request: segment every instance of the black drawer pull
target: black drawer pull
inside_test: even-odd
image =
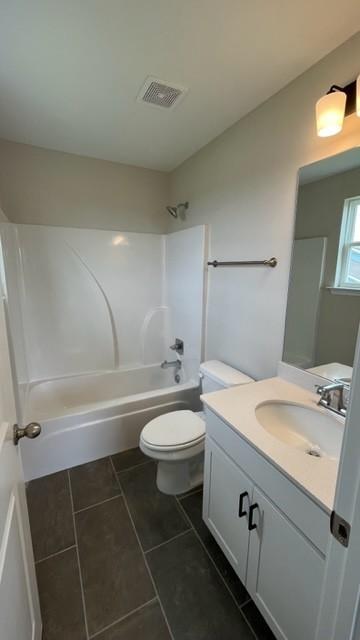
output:
[[[255,510],[258,509],[258,505],[259,504],[255,503],[254,504],[250,506],[249,513],[249,517],[248,530],[251,531],[257,528],[257,524],[253,522],[253,515]]]
[[[245,491],[241,493],[239,499],[239,506],[238,513],[239,519],[247,514],[246,508],[245,510],[243,506],[244,499],[248,497],[248,493],[249,492]]]

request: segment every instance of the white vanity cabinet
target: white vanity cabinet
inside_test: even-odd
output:
[[[312,640],[315,636],[317,617],[319,609],[321,588],[324,574],[324,558],[302,534],[259,490],[255,489],[253,493],[253,503],[258,505],[256,518],[259,523],[249,536],[248,570],[246,584],[248,590],[258,608],[267,619],[278,638],[292,640]]]
[[[225,423],[207,409],[207,436],[205,452],[204,494],[203,515],[204,520],[276,636],[280,640],[314,640],[325,564],[325,554],[329,533],[329,515],[267,461]]]
[[[240,579],[245,584],[247,567],[249,534],[247,519],[245,515],[249,510],[253,487],[252,483],[233,461],[217,447],[210,444],[207,453],[209,460],[208,467],[211,473],[207,474],[209,485],[206,518],[206,522],[210,530],[221,546]]]

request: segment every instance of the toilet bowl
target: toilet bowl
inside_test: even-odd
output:
[[[147,423],[141,432],[140,441],[140,447],[144,454],[157,461],[157,487],[164,493],[174,495],[185,492],[201,484],[203,479],[203,466],[205,435],[206,426],[204,413],[187,410],[181,410],[161,415]],[[253,379],[233,368],[219,361],[214,360],[203,363],[200,367],[203,393],[206,393],[234,386],[250,383]]]

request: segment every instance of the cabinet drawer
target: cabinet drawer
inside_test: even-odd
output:
[[[207,437],[215,441],[242,470],[261,490],[299,529],[321,552],[325,555],[330,535],[330,516],[306,494],[297,487],[250,445],[227,424],[206,407]]]

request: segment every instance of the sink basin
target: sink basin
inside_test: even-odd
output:
[[[257,406],[255,412],[258,421],[264,429],[279,440],[291,447],[318,458],[324,457],[339,459],[341,448],[344,426],[343,421],[332,415],[303,405],[279,401],[267,401]]]

